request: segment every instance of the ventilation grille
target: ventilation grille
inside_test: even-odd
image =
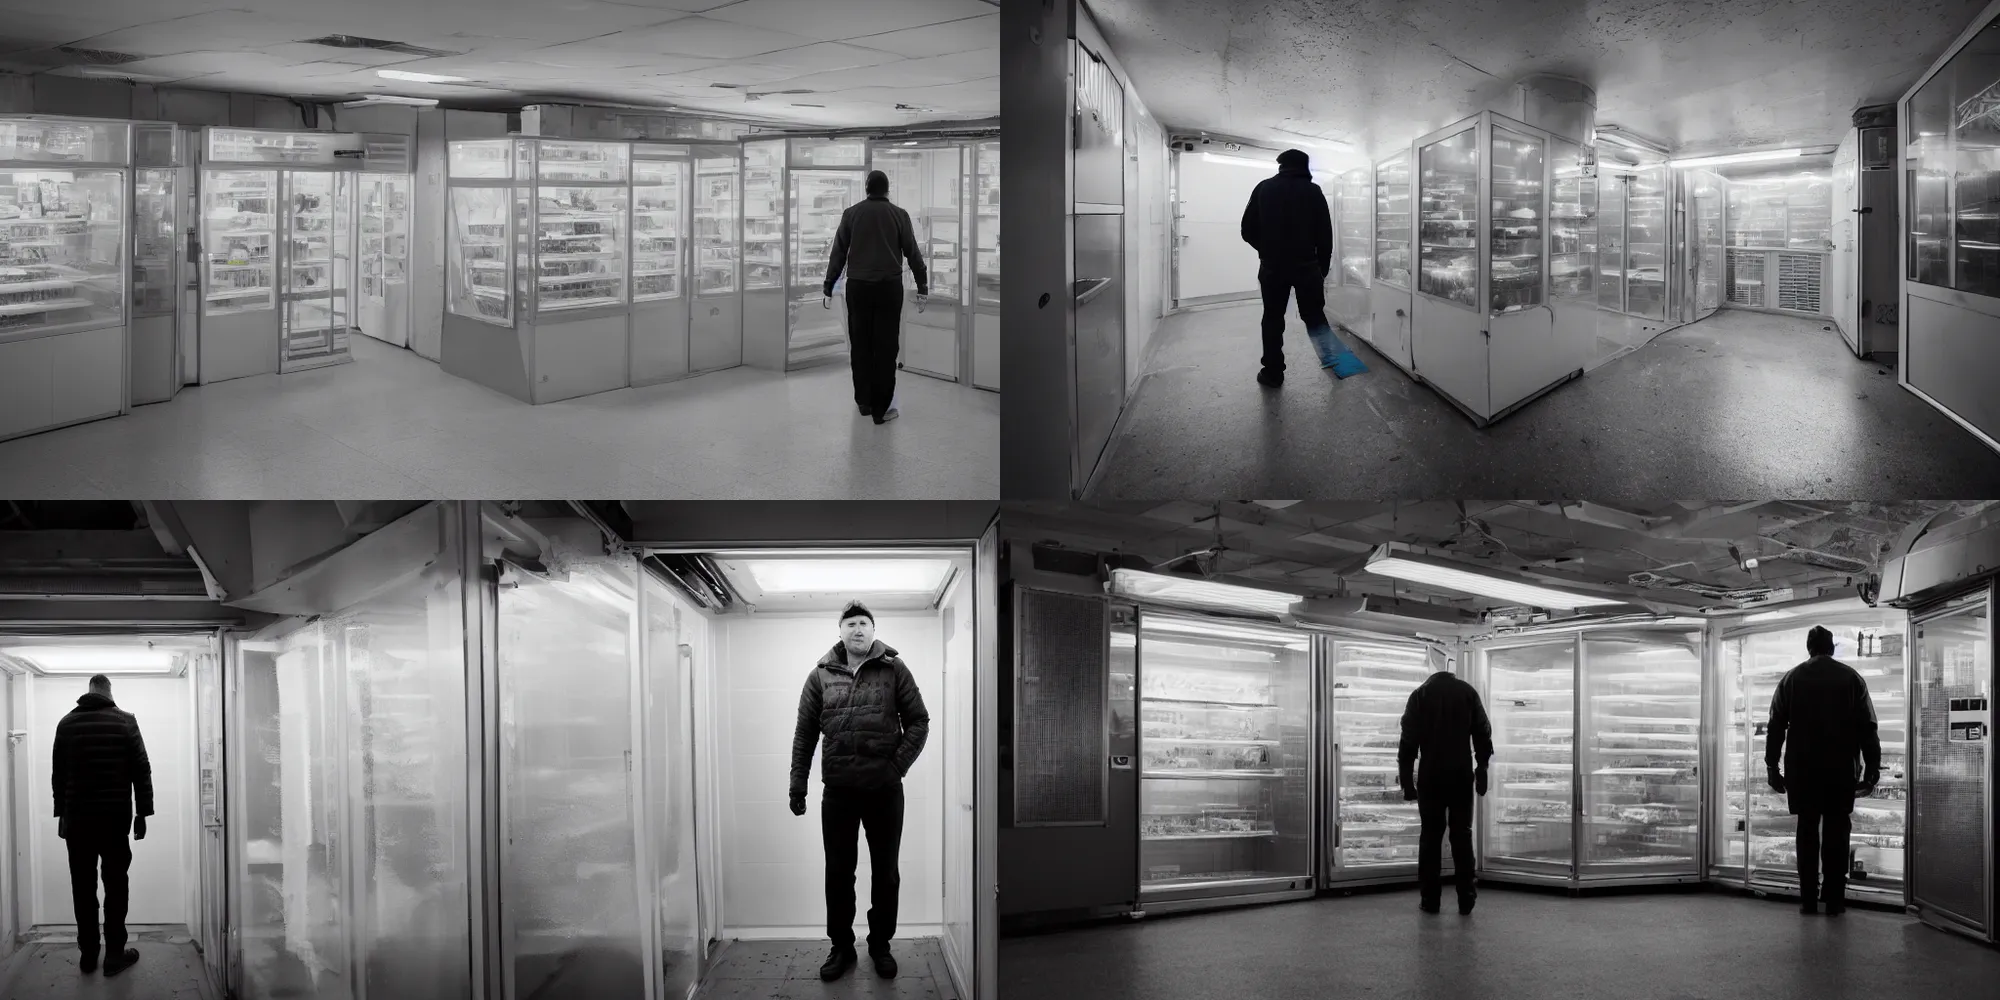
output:
[[[303,40],[302,44],[312,44],[344,49],[368,49],[421,57],[440,57],[460,54],[448,51],[432,49],[401,42],[340,34],[332,34],[325,36]]]
[[[1096,825],[1106,822],[1107,736],[1105,729],[1107,684],[1105,604],[1098,598],[1025,591],[1018,592],[1017,612],[1021,621],[1016,670],[1017,701],[1014,756],[1015,826]]]
[[[406,136],[383,134],[364,135],[365,156],[364,169],[370,172],[403,173],[413,173],[410,154],[410,139]]]
[[[1821,312],[1821,291],[1823,258],[1819,255],[1793,254],[1779,254],[1779,308],[1816,314]]]
[[[1753,251],[1741,251],[1731,250],[1728,255],[1728,301],[1735,304],[1753,306],[1762,306],[1765,300],[1764,285],[1764,254]]]

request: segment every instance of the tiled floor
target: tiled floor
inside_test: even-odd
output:
[[[697,1000],[856,1000],[958,1000],[936,938],[898,940],[892,949],[898,960],[899,974],[894,980],[878,977],[863,947],[859,966],[831,984],[819,980],[818,969],[828,956],[830,945],[824,941],[730,941],[697,994]]]
[[[482,496],[815,499],[878,498],[989,499],[998,497],[999,395],[919,376],[898,377],[901,419],[877,427],[853,407],[849,369],[836,365],[785,375],[739,368],[679,382],[533,406],[449,374],[413,354],[356,337],[356,363],[284,376],[262,376],[188,388],[170,402],[139,407],[129,415],[0,443],[0,481],[11,495],[29,498],[309,498],[367,496],[399,498]]]
[[[185,934],[135,933],[131,945],[141,952],[140,962],[109,980],[101,971],[85,975],[78,967],[79,953],[73,938],[50,938],[27,944],[9,960],[0,964],[0,1000],[90,1000],[115,998],[137,1000],[218,1000],[220,994],[211,987],[199,951]]]
[[[1257,305],[1178,314],[1164,321],[1120,437],[1111,443],[1091,498],[1114,499],[1177,496],[1331,496],[1367,499],[1486,495],[1602,495],[1615,499],[1665,496],[1934,497],[1990,495],[2000,484],[2000,456],[1896,383],[1894,369],[1854,358],[1836,332],[1812,320],[1730,309],[1659,336],[1651,343],[1551,392],[1484,430],[1350,335],[1372,372],[1340,382],[1314,365],[1310,346],[1294,317],[1287,330],[1288,379],[1281,390],[1264,390],[1254,382],[1259,346]]]

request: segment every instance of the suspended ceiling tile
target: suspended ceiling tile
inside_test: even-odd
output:
[[[221,10],[160,22],[134,25],[76,41],[79,46],[147,55],[169,55],[201,51],[258,50],[295,41],[334,30],[324,23],[245,10]],[[326,48],[328,56],[345,50]]]
[[[559,67],[575,72],[581,70],[602,73],[630,69],[638,71],[631,76],[650,76],[699,70],[725,64],[722,59],[680,55],[662,55],[625,47],[609,48],[593,40],[546,47],[521,54],[517,59],[521,62]]]
[[[983,16],[914,28],[906,28],[870,35],[853,37],[847,40],[852,44],[894,53],[909,58],[917,58],[946,55],[996,47],[999,39],[999,18],[996,13]]]
[[[145,59],[123,65],[117,68],[145,74],[185,77],[212,74],[225,75],[233,81],[255,81],[261,90],[265,80],[301,80],[354,73],[355,66],[318,62],[299,62],[256,52],[224,51],[197,51]]]
[[[625,50],[724,59],[739,59],[806,45],[816,40],[787,32],[717,20],[702,16],[691,16],[655,27],[626,30],[594,40],[607,47]]]
[[[795,75],[883,65],[897,60],[897,56],[874,49],[836,42],[822,42],[758,56],[756,61],[760,64],[793,70]]]
[[[787,67],[768,65],[758,61],[742,60],[720,63],[689,72],[674,74],[670,77],[693,87],[710,88],[715,84],[725,84],[737,87],[774,83],[795,78],[800,75]]]
[[[845,39],[993,14],[996,8],[979,0],[744,0],[715,11],[713,17],[746,25],[809,36],[817,40]]]

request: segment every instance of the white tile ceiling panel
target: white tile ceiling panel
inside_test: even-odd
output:
[[[340,33],[407,41],[413,36],[468,31],[491,36],[539,41],[545,44],[582,39],[630,28],[665,23],[688,15],[684,12],[595,0],[335,0],[256,0],[256,10],[303,21],[334,22]]]
[[[911,58],[944,55],[996,47],[999,39],[999,18],[997,13],[985,16],[915,28],[909,28],[848,39],[849,44],[878,49]]]
[[[992,14],[996,8],[980,0],[744,0],[715,11],[713,17],[737,23],[808,36],[818,40],[838,40]]]
[[[798,73],[788,68],[744,60],[720,63],[694,72],[654,75],[648,74],[645,79],[649,85],[655,82],[670,83],[700,89],[709,89],[712,84],[724,84],[734,87],[747,87],[773,84],[798,77]]]
[[[122,65],[117,68],[150,75],[167,75],[184,78],[210,73],[228,74],[234,78],[270,73],[288,79],[305,80],[353,74],[358,70],[355,66],[320,62],[306,62],[255,52],[233,51],[197,51],[149,58]]]
[[[582,79],[603,79],[614,71],[635,71],[614,73],[618,78],[697,70],[723,64],[725,60],[678,55],[664,55],[625,48],[608,48],[594,40],[546,47],[515,55],[513,62],[563,68],[576,76],[580,70]],[[440,64],[448,65],[448,60],[438,60]]]
[[[74,41],[80,46],[146,55],[169,55],[202,51],[267,48],[338,30],[337,19],[315,20],[250,11],[222,10],[162,22],[144,23]],[[348,50],[326,48],[326,57]]]
[[[884,51],[835,42],[822,42],[801,47],[771,53],[758,57],[757,63],[795,71],[795,75],[877,66],[897,60],[895,55]]]
[[[865,87],[919,87],[960,83],[998,74],[997,49],[917,60],[907,60],[880,66],[802,76],[791,82],[800,87],[826,92]]]
[[[700,16],[691,16],[653,28],[634,29],[611,34],[595,41],[610,49],[732,59],[748,57],[808,45],[814,40],[789,33],[727,22]]]

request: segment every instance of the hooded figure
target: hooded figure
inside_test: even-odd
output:
[[[1789,811],[1799,817],[1796,840],[1803,913],[1815,913],[1822,898],[1829,916],[1843,912],[1852,813],[1856,796],[1870,794],[1879,779],[1881,751],[1872,699],[1865,680],[1851,667],[1833,658],[1834,640],[1831,631],[1816,625],[1807,636],[1809,659],[1788,671],[1777,684],[1771,703],[1766,744],[1767,777],[1772,788],[1787,795]]]
[[[1460,914],[1469,914],[1474,907],[1476,866],[1471,833],[1474,794],[1486,794],[1487,767],[1493,752],[1491,723],[1474,687],[1446,670],[1432,673],[1409,697],[1402,719],[1398,758],[1399,781],[1406,800],[1417,800],[1421,822],[1419,853],[1420,907],[1431,914],[1440,910],[1442,844],[1448,831],[1452,849]]]
[[[1296,293],[1299,315],[1310,333],[1331,337],[1331,327],[1325,313],[1324,283],[1330,271],[1334,247],[1331,215],[1325,195],[1311,177],[1307,153],[1291,148],[1278,156],[1279,172],[1255,186],[1241,222],[1241,239],[1257,250],[1260,261],[1258,280],[1263,303],[1260,384],[1275,388],[1282,384],[1285,365],[1283,354],[1284,314],[1289,298]],[[1337,365],[1336,374],[1346,376]]]
[[[95,972],[99,960],[98,877],[101,863],[104,892],[102,925],[105,975],[115,976],[138,960],[138,950],[127,947],[128,872],[132,857],[127,835],[143,840],[146,833],[145,818],[154,813],[150,763],[135,716],[120,709],[111,698],[111,682],[102,674],[90,678],[88,691],[56,726],[52,758],[52,780],[59,835],[66,840],[82,972]]]

